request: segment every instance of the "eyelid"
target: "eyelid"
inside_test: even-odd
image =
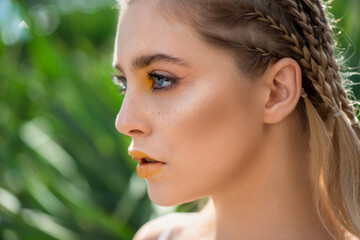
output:
[[[180,78],[174,76],[172,77],[168,77],[167,74],[160,74],[156,71],[151,71],[153,72],[147,72],[149,79],[153,79],[155,77],[164,78],[166,78],[170,81],[170,85],[163,87],[154,87],[155,81],[153,83],[152,90],[153,94],[154,92],[158,92],[158,93],[167,91],[172,89],[176,87]]]
[[[166,74],[166,72],[158,70],[154,70],[156,71],[147,72],[147,75],[150,77],[162,77],[167,78],[173,81],[181,80],[180,79],[180,78],[171,74]]]

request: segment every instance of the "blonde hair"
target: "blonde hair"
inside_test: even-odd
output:
[[[202,39],[209,43],[227,50],[232,54],[242,72],[247,73],[255,79],[273,62],[283,58],[289,57],[296,60],[302,69],[303,77],[303,98],[299,101],[297,109],[301,114],[304,124],[304,128],[309,138],[312,157],[312,171],[314,195],[314,205],[321,221],[331,234],[330,222],[335,221],[337,225],[356,236],[360,238],[360,128],[351,102],[348,97],[348,91],[345,87],[339,69],[339,65],[334,52],[333,32],[327,16],[324,3],[319,0],[185,0],[164,1],[157,0],[157,8],[166,16],[188,24],[193,27]],[[131,4],[136,0],[128,0],[126,4]]]

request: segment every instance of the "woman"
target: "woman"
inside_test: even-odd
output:
[[[348,239],[360,237],[360,167],[359,126],[352,106],[346,95],[332,47],[332,33],[321,2],[317,0],[196,0],[131,0],[120,2],[121,10],[113,64],[119,71],[116,81],[127,91],[115,123],[118,131],[133,138],[128,153],[138,162],[137,171],[139,176],[146,179],[150,199],[156,204],[164,206],[176,205],[209,196],[212,201],[199,213],[172,214],[150,221],[137,232],[134,239]]]

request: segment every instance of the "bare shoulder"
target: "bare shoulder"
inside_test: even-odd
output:
[[[176,232],[181,232],[187,223],[194,218],[197,214],[198,213],[172,213],[157,218],[150,221],[145,224],[138,230],[133,239],[134,240],[157,240],[161,234],[161,233],[167,229],[172,226],[176,226]]]

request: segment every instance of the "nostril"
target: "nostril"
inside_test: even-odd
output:
[[[134,134],[139,134],[144,133],[140,130],[135,129],[128,132]]]

